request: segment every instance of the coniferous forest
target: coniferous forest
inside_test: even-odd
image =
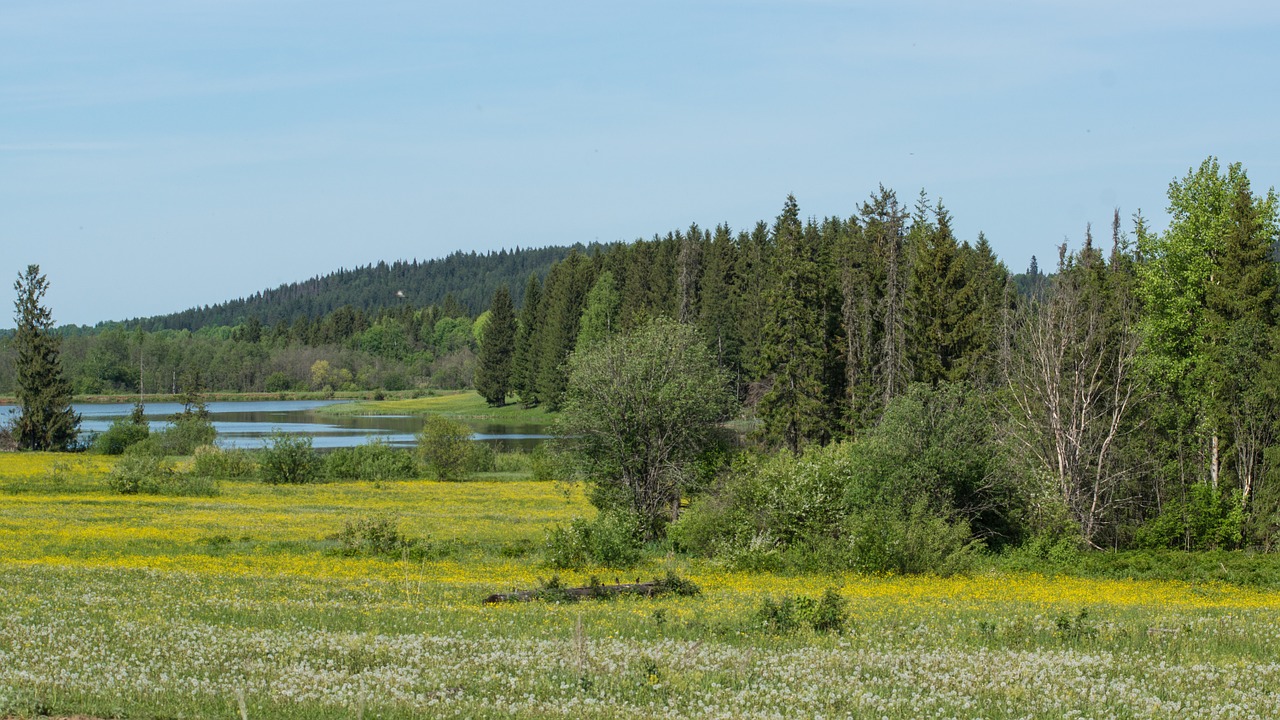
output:
[[[1169,185],[1169,227],[1156,233],[1142,216],[1113,215],[1107,228],[1082,227],[1079,239],[1056,249],[1056,260],[1015,275],[996,257],[985,237],[957,239],[949,209],[923,192],[907,201],[882,186],[845,217],[812,218],[789,196],[774,219],[747,229],[689,227],[637,242],[492,254],[457,254],[439,263],[380,265],[281,288],[247,299],[159,318],[64,331],[63,361],[77,393],[166,391],[477,387],[490,403],[562,408],[573,353],[662,317],[697,329],[742,407],[748,443],[819,462],[823,448],[855,447],[842,462],[910,466],[912,489],[891,478],[865,491],[928,501],[913,522],[928,517],[991,547],[1068,534],[1093,547],[1270,547],[1280,528],[1280,366],[1277,360],[1277,203],[1274,193],[1253,190],[1243,167],[1210,159]],[[805,531],[782,527],[733,528],[732,488],[726,488],[714,509],[696,505],[681,529],[693,544],[740,532],[795,532],[807,540],[847,532],[808,517]],[[430,283],[414,284],[414,270],[433,267]],[[15,378],[0,375],[0,391],[12,392]]]

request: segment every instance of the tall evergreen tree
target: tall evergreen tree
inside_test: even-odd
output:
[[[825,411],[824,365],[825,337],[821,307],[822,282],[814,234],[805,233],[794,196],[789,196],[774,226],[773,282],[767,292],[768,315],[763,331],[761,355],[767,375],[768,389],[760,400],[759,411],[766,440],[779,443],[796,453],[808,442],[825,440],[828,429]]]
[[[545,309],[539,330],[537,390],[539,400],[551,410],[558,410],[563,399],[568,379],[567,359],[575,348],[586,298],[593,280],[591,263],[579,253],[574,252],[552,268],[547,278],[542,302]]]
[[[38,451],[67,450],[75,443],[81,417],[71,408],[72,390],[62,371],[60,356],[60,338],[52,332],[53,322],[50,310],[41,304],[48,287],[48,280],[40,272],[38,265],[31,264],[16,280],[15,320],[17,328],[12,341],[17,350],[16,371],[18,385],[17,393],[20,415],[12,429],[19,448]]]
[[[539,348],[539,325],[542,312],[542,284],[536,274],[531,274],[526,284],[524,295],[524,302],[519,315],[513,355],[512,372],[512,390],[520,399],[521,404],[528,408],[539,404],[537,389],[538,363],[540,355]]]
[[[774,238],[768,224],[759,221],[750,233],[740,233],[738,240],[738,251],[735,271],[738,291],[735,295],[733,311],[737,317],[741,343],[742,375],[739,379],[739,387],[764,379],[768,371],[763,355],[765,322],[770,309],[767,294],[773,281],[772,270],[774,251]]]
[[[951,379],[968,381],[980,387],[993,387],[998,381],[998,351],[1000,332],[1001,305],[1005,297],[1004,288],[1009,272],[996,257],[984,235],[979,232],[978,241],[973,247],[963,246],[965,282],[956,299],[958,324],[954,332],[955,358]]]
[[[736,271],[737,249],[729,227],[722,224],[715,229],[705,255],[704,268],[699,287],[700,306],[698,323],[718,364],[731,372],[737,378],[741,371],[740,357],[741,333],[739,319],[735,312],[735,300],[738,292]]]
[[[911,239],[913,254],[908,295],[911,327],[908,344],[916,381],[934,384],[938,382],[963,379],[964,366],[957,366],[960,348],[966,343],[965,333],[971,330],[961,322],[967,317],[966,308],[959,304],[965,281],[964,263],[960,255],[960,248],[951,231],[949,215],[940,201],[933,212],[933,222],[924,221],[918,208]]]
[[[510,393],[517,327],[514,309],[508,289],[504,284],[495,293],[489,309],[490,315],[479,350],[478,367],[474,383],[477,391],[483,396],[488,404],[500,407],[506,404],[506,397]]]

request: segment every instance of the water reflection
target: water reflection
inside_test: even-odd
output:
[[[413,447],[416,443],[416,435],[425,422],[425,417],[409,415],[327,415],[316,412],[319,408],[346,401],[245,401],[241,402],[210,402],[207,407],[218,435],[217,444],[227,448],[255,448],[264,446],[273,432],[309,435],[318,450],[357,446],[374,439],[399,447]],[[497,423],[486,421],[466,422],[473,432],[473,440],[489,444],[498,450],[531,450],[549,437],[543,425]],[[126,403],[113,404],[77,404],[72,407],[82,415],[81,431],[85,433],[104,432],[114,420],[130,415],[134,405]],[[169,426],[166,418],[184,409],[180,403],[152,403],[145,406],[146,416],[154,431]],[[15,406],[0,406],[0,423],[16,417],[17,411]]]

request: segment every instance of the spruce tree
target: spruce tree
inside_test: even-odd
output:
[[[780,443],[797,454],[807,442],[825,440],[826,433],[824,373],[825,335],[821,310],[821,282],[817,248],[810,233],[805,233],[794,196],[789,196],[773,230],[775,248],[772,266],[773,281],[767,292],[767,313],[760,350],[769,388],[758,403],[764,437],[769,441]]]
[[[769,309],[767,294],[772,281],[771,270],[774,252],[773,235],[767,223],[759,222],[750,233],[743,232],[739,235],[737,259],[734,272],[737,282],[732,311],[737,319],[741,348],[740,352],[742,373],[739,385],[744,386],[764,378],[768,370],[763,360],[764,326]]]
[[[17,293],[15,318],[17,328],[12,341],[17,351],[16,372],[18,383],[17,398],[21,413],[14,426],[13,433],[18,444],[23,449],[41,451],[66,451],[74,444],[78,433],[80,417],[71,407],[72,390],[62,371],[60,356],[60,338],[52,332],[53,324],[50,310],[40,304],[48,288],[47,278],[40,274],[39,266],[33,264],[15,281],[14,288]]]
[[[966,380],[980,387],[993,387],[998,379],[998,356],[1000,312],[1008,272],[996,257],[984,235],[980,232],[975,246],[962,245],[962,251],[964,282],[956,298],[956,326],[953,330],[953,348],[954,358],[949,379],[955,381]]]
[[[916,381],[933,384],[957,379],[957,344],[967,345],[965,334],[971,329],[961,324],[967,309],[959,304],[966,279],[959,246],[951,231],[949,214],[939,202],[934,211],[933,223],[925,220],[918,207],[910,239],[913,253],[908,296],[911,326],[907,344]]]
[[[592,266],[581,254],[574,252],[552,268],[548,275],[542,302],[544,307],[539,332],[537,379],[537,392],[539,401],[552,411],[558,410],[567,387],[568,375],[567,359],[575,348],[586,297],[592,282]]]
[[[513,304],[507,287],[503,284],[495,293],[489,308],[490,316],[479,351],[478,364],[475,381],[476,388],[489,405],[500,407],[506,404],[506,398],[511,390],[512,369],[516,335],[516,321]]]
[[[538,371],[539,345],[539,320],[542,302],[542,284],[536,274],[531,274],[527,282],[524,294],[524,301],[518,319],[513,356],[512,379],[512,390],[520,399],[521,404],[526,407],[535,407],[538,403],[536,380]]]
[[[731,372],[735,378],[739,378],[741,369],[740,358],[741,334],[740,321],[735,312],[735,296],[738,291],[736,271],[737,248],[729,227],[723,224],[716,227],[705,256],[705,265],[698,291],[701,302],[698,323],[718,364]]]

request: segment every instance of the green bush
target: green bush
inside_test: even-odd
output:
[[[149,449],[149,453],[171,456],[182,456],[191,455],[197,447],[212,444],[217,434],[212,424],[207,418],[197,415],[188,415],[178,414],[172,419],[170,426],[161,431],[152,433],[148,441],[153,444],[153,448]]]
[[[332,537],[340,543],[340,554],[350,556],[362,555],[381,556],[393,558],[423,558],[430,552],[430,544],[427,540],[407,538],[398,528],[398,520],[394,516],[380,515],[369,517],[364,517],[346,521],[342,530]]]
[[[1198,483],[1189,487],[1185,498],[1168,502],[1160,515],[1138,528],[1135,537],[1135,544],[1142,549],[1158,549],[1162,548],[1196,550],[1233,549],[1239,547],[1242,541],[1245,522],[1244,508],[1239,489],[1224,493],[1208,483]]]
[[[518,451],[506,451],[495,453],[492,472],[507,473],[531,473],[533,467],[530,453]]]
[[[412,453],[407,450],[393,448],[384,442],[373,440],[366,444],[350,448],[337,449],[324,457],[324,474],[331,479],[344,480],[368,480],[372,481],[406,479],[418,477],[419,467]]]
[[[932,510],[922,497],[907,508],[880,505],[850,519],[849,523],[850,565],[863,572],[891,572],[903,574],[932,573],[945,576],[969,570],[985,547],[981,541],[972,538],[968,523],[961,519],[950,519],[940,512]]]
[[[450,480],[459,479],[467,473],[472,462],[473,444],[471,440],[472,432],[466,425],[437,415],[432,415],[427,418],[423,428],[418,435],[418,452],[423,462],[438,480]]]
[[[581,518],[572,521],[568,527],[558,526],[549,531],[545,557],[548,564],[556,568],[580,568],[588,564],[622,568],[635,565],[641,559],[641,529],[639,521],[634,515],[621,512],[604,512],[591,521]]]
[[[845,501],[847,487],[853,480],[852,446],[846,442],[824,447],[814,447],[797,456],[784,452],[763,459],[744,456],[734,465],[723,485],[697,499],[668,530],[668,536],[678,549],[691,553],[733,555],[745,565],[757,565],[764,556],[778,557],[783,551],[843,536],[848,510]]]
[[[816,599],[804,596],[785,595],[779,600],[767,597],[763,599],[754,619],[768,631],[777,634],[789,634],[803,627],[808,627],[819,633],[843,632],[848,623],[847,601],[834,588],[828,588],[820,598]]]
[[[545,441],[538,445],[530,455],[530,463],[533,479],[539,481],[551,481],[566,478],[563,468],[563,461],[559,454]]]
[[[251,452],[239,449],[225,450],[214,445],[203,445],[194,450],[193,474],[211,478],[243,479],[255,476],[259,470]]]
[[[210,478],[178,473],[171,462],[164,457],[149,454],[129,452],[113,468],[107,478],[108,487],[113,491],[122,494],[148,494],[182,496],[212,496],[218,494],[217,484]]]
[[[262,481],[269,484],[302,484],[314,482],[320,478],[322,467],[321,460],[313,448],[311,438],[303,435],[291,435],[276,431],[272,436],[267,447],[260,452],[259,474]]]
[[[111,426],[94,439],[92,447],[95,452],[107,455],[121,455],[130,447],[147,439],[150,435],[149,425],[145,421],[139,424],[130,418],[119,418],[112,422]]]
[[[481,442],[471,442],[466,468],[468,473],[487,473],[494,472],[496,468],[496,454],[491,445]]]

